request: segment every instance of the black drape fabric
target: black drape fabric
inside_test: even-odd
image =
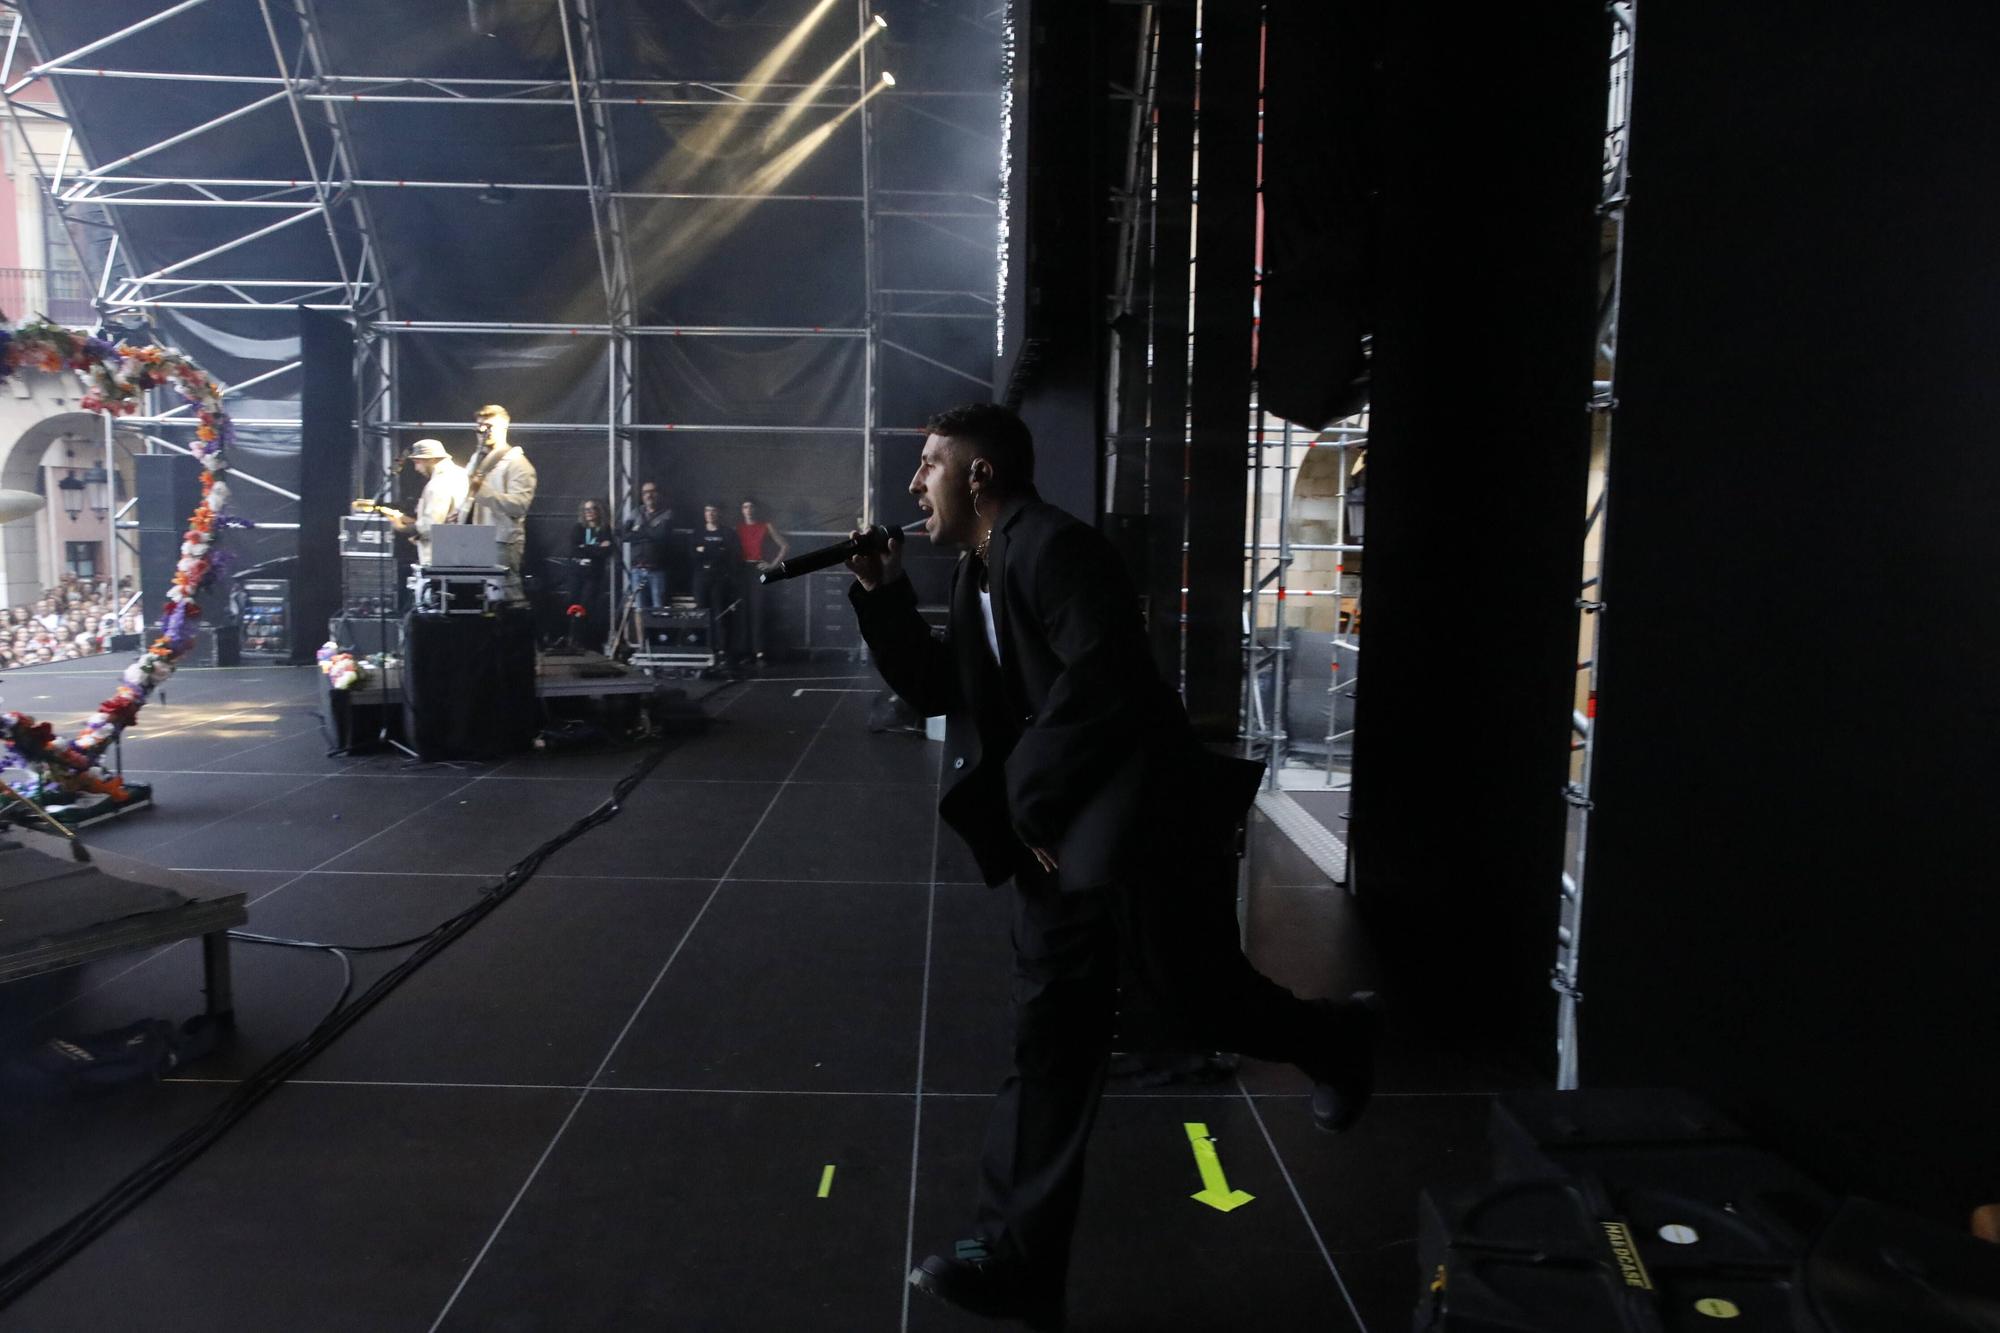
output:
[[[518,752],[530,746],[536,731],[534,616],[523,610],[510,610],[494,615],[410,615],[405,628],[407,732],[420,757],[426,760],[453,758],[487,759]]]

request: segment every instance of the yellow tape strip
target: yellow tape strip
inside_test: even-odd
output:
[[[1222,1212],[1229,1212],[1253,1200],[1255,1196],[1243,1191],[1231,1189],[1221,1166],[1214,1141],[1203,1122],[1184,1122],[1185,1127],[1204,1188],[1190,1197]]]
[[[835,1170],[834,1164],[828,1164],[824,1168],[819,1187],[817,1197],[824,1199],[830,1196]]]

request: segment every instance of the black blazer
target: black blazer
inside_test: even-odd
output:
[[[857,582],[849,592],[864,636],[887,683],[922,713],[947,717],[946,785],[939,812],[971,848],[988,883],[997,883],[1033,865],[1030,845],[1052,851],[1064,890],[1097,889],[1193,839],[1226,836],[1253,799],[1262,765],[1212,754],[1195,741],[1178,697],[1155,669],[1134,592],[1116,553],[1097,530],[1032,495],[1009,501],[996,520],[986,562],[1000,656],[997,664],[986,642],[975,559],[963,557],[953,573],[948,628],[937,640],[917,612],[915,592],[906,578],[868,592]]]
[[[615,535],[609,527],[600,524],[595,527],[593,541],[586,545],[585,538],[586,529],[582,523],[572,524],[569,547],[572,557],[590,561],[592,577],[600,573],[612,554],[612,546],[598,544],[611,542]]]

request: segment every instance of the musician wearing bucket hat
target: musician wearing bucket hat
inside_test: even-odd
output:
[[[453,460],[439,440],[427,438],[416,441],[405,456],[426,482],[413,515],[397,515],[395,522],[398,531],[411,532],[415,535],[420,566],[431,564],[431,531],[436,524],[448,522],[466,498],[469,474]]]

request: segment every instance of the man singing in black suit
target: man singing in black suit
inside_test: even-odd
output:
[[[1005,407],[979,403],[934,417],[911,487],[933,543],[967,549],[954,571],[946,637],[933,639],[900,566],[900,545],[849,560],[859,624],[885,680],[924,715],[947,715],[947,767],[939,814],[968,843],[988,884],[1014,879],[1014,1068],[997,1095],[986,1136],[975,1235],[924,1261],[909,1278],[920,1290],[975,1313],[1059,1329],[1087,1138],[1106,1079],[1122,960],[1146,1002],[1190,1048],[1233,1051],[1298,1065],[1313,1079],[1312,1115],[1324,1130],[1346,1130],[1369,1099],[1377,1021],[1373,997],[1303,1001],[1254,970],[1237,946],[1232,835],[1253,797],[1260,766],[1210,753],[1195,740],[1178,697],[1154,668],[1134,593],[1111,546],[1095,529],[1039,498],[1032,483],[1033,445],[1025,424]]]

